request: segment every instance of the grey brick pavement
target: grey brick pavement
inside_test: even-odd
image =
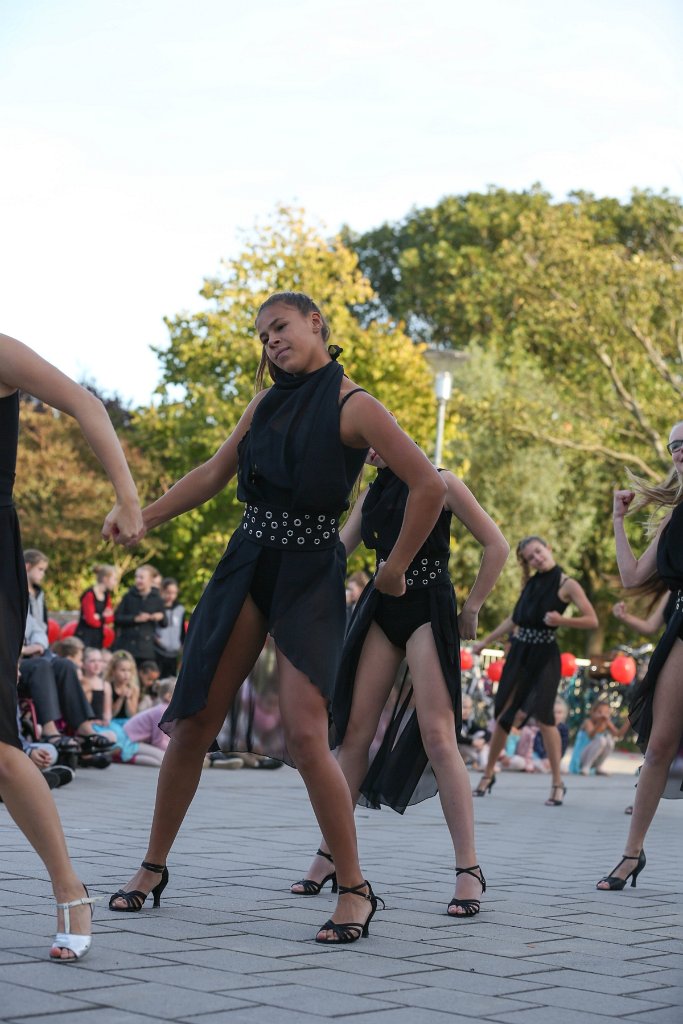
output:
[[[306,900],[288,895],[288,884],[304,874],[318,834],[298,774],[285,768],[275,772],[205,772],[200,791],[169,862],[171,880],[159,910],[117,916],[98,903],[93,951],[83,963],[66,967],[45,961],[54,922],[50,894],[40,863],[0,807],[0,1015],[4,1021],[34,1024],[147,1024],[165,1020],[194,1024],[304,1024],[327,1020],[339,1024],[452,1024],[485,1021],[501,1024],[604,1024],[618,1020],[664,1024],[683,1023],[683,883],[681,876],[683,801],[663,801],[648,841],[648,863],[636,889],[601,894],[593,883],[619,860],[628,822],[622,811],[633,795],[633,779],[625,773],[604,779],[570,777],[568,799],[562,808],[544,808],[548,778],[509,775],[501,776],[494,795],[475,802],[480,856],[489,884],[481,915],[473,920],[450,921],[443,913],[453,890],[452,853],[437,799],[405,813],[359,811],[358,822],[364,870],[388,905],[373,921],[369,938],[345,949],[316,946],[312,938],[333,907],[330,892]],[[78,871],[94,893],[106,895],[125,882],[143,853],[156,781],[154,769],[113,766],[105,772],[80,771],[74,784],[56,795]]]

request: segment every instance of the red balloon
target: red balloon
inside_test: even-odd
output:
[[[59,624],[55,619],[49,618],[48,621],[48,643],[52,644],[60,637],[60,628]]]
[[[109,648],[113,644],[115,637],[115,633],[114,629],[110,626],[105,625],[103,628],[103,644],[104,648]]]
[[[635,677],[636,673],[636,664],[633,658],[623,654],[615,657],[610,666],[610,673],[613,679],[618,683],[626,685],[631,683]]]
[[[574,675],[576,671],[577,665],[576,657],[570,652],[563,652],[561,655],[561,677],[570,677]]]
[[[473,657],[471,652],[467,649],[461,649],[460,654],[460,665],[462,670],[467,671],[473,668]]]
[[[74,621],[69,622],[62,627],[59,636],[60,640],[74,635],[78,624],[77,620],[72,620]]]
[[[486,669],[486,675],[491,682],[499,682],[502,676],[505,663],[505,659],[499,659],[491,662]]]

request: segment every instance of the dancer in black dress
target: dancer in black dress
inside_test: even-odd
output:
[[[286,746],[262,751],[295,764],[305,781],[316,817],[334,852],[340,884],[338,908],[316,936],[318,942],[351,942],[364,935],[377,903],[359,868],[351,799],[345,779],[328,745],[328,710],[341,653],[345,622],[345,553],[338,537],[339,517],[371,443],[408,483],[410,495],[400,536],[374,582],[381,592],[399,595],[405,590],[405,570],[432,528],[442,504],[445,486],[435,469],[379,403],[348,380],[326,346],[329,330],[317,306],[301,293],[279,293],[265,301],[255,323],[264,348],[260,373],[269,368],[274,385],[257,393],[230,437],[212,459],[192,471],[142,514],[148,529],[212,498],[238,473],[237,497],[246,504],[244,516],[203,595],[190,622],[177,687],[161,725],[172,735],[160,774],[154,818],[146,860],[129,884],[110,899],[111,910],[138,911],[152,889],[156,903],[169,877],[165,860],[197,788],[204,756],[218,734],[238,690],[256,662],[268,631],[273,636],[278,661],[279,697]]]
[[[683,421],[672,428],[667,446],[673,463],[670,473],[662,485],[638,484],[639,495],[632,512],[653,504],[656,510],[668,510],[658,525],[653,539],[639,560],[634,556],[625,532],[624,519],[637,495],[634,490],[615,491],[613,514],[617,561],[623,586],[648,591],[671,590],[671,601],[666,628],[651,657],[646,675],[641,682],[635,684],[630,700],[629,717],[646,758],[639,776],[624,856],[615,869],[597,883],[597,889],[622,890],[630,877],[633,887],[645,864],[644,842],[666,784],[669,769],[683,741]]]
[[[58,932],[50,952],[51,959],[66,963],[83,957],[91,946],[90,901],[70,862],[59,816],[44,778],[23,751],[17,729],[17,667],[25,631],[28,602],[26,569],[24,565],[18,519],[12,499],[15,474],[19,417],[19,388],[75,418],[114,484],[117,500],[103,527],[103,536],[127,542],[139,533],[142,522],[136,491],[117,437],[101,402],[21,343],[5,335],[0,335],[0,793],[10,814],[43,861],[49,873],[58,907]]]
[[[483,796],[491,792],[495,781],[495,765],[505,745],[510,730],[532,716],[539,725],[552,773],[552,788],[546,806],[561,806],[566,790],[560,773],[561,737],[555,725],[554,705],[561,677],[560,652],[554,635],[558,627],[590,630],[597,627],[598,621],[594,608],[579,583],[565,574],[555,561],[550,546],[538,536],[524,538],[517,546],[517,557],[522,569],[523,589],[512,614],[486,637],[473,646],[473,650],[478,653],[493,641],[511,633],[510,648],[496,695],[495,707],[496,725],[491,740],[487,767],[473,795]],[[563,614],[570,602],[575,605],[580,615],[568,617]],[[529,570],[535,570],[534,576],[529,576]]]
[[[440,471],[447,488],[445,502],[435,526],[406,571],[407,590],[400,598],[380,593],[371,580],[358,601],[347,635],[332,708],[339,758],[355,804],[361,794],[371,807],[387,805],[402,814],[407,806],[438,793],[454,846],[456,866],[456,893],[447,910],[453,917],[477,914],[485,882],[476,856],[471,792],[467,773],[456,743],[461,719],[461,685],[459,663],[459,636],[468,641],[476,635],[478,613],[507,559],[509,548],[505,538],[462,481],[449,472]],[[368,461],[380,468],[375,480],[357,503],[340,535],[349,555],[361,542],[376,552],[378,567],[389,556],[402,524],[408,492],[406,486],[372,450]],[[454,591],[448,571],[451,520],[453,513],[485,548],[480,571],[458,619]],[[327,845],[322,841],[307,877],[291,887],[294,894],[313,895],[330,879],[336,882]],[[368,771],[369,750],[402,660],[406,658],[410,672],[393,701],[391,719],[380,747]]]

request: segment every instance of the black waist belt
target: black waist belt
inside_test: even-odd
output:
[[[409,566],[405,573],[406,585],[407,589],[412,589],[436,585],[445,583],[450,584],[450,577],[448,571],[448,555],[437,558],[427,558],[415,559]]]
[[[244,534],[261,546],[282,549],[294,549],[300,551],[318,550],[335,547],[339,539],[338,530],[338,518],[320,513],[304,513],[268,508],[267,506],[246,504],[241,529]]]

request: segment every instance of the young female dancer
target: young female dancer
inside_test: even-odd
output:
[[[433,796],[438,791],[455,852],[456,890],[447,912],[452,916],[472,916],[480,911],[479,895],[487,888],[475,851],[472,800],[468,777],[456,740],[461,720],[459,654],[459,636],[468,641],[476,635],[478,613],[507,559],[510,548],[500,531],[462,481],[446,470],[440,474],[448,490],[436,524],[406,571],[407,592],[397,597],[379,592],[371,580],[357,603],[346,640],[333,703],[333,716],[339,745],[338,758],[355,804],[361,793],[372,807],[385,804],[402,813],[408,804]],[[380,468],[375,480],[357,502],[340,536],[350,554],[361,542],[376,552],[379,569],[390,553],[400,528],[409,491],[406,486],[372,450],[368,461]],[[457,620],[453,586],[448,573],[451,516],[455,515],[484,548],[479,574]],[[412,683],[404,684],[395,700],[389,726],[368,773],[369,750],[402,659],[407,658]],[[291,887],[294,894],[314,895],[330,877],[335,885],[337,876],[329,871],[330,851],[323,841],[306,878]]]
[[[551,794],[545,806],[561,806],[566,790],[560,773],[561,741],[555,722],[553,709],[560,681],[560,652],[554,636],[557,627],[592,630],[598,626],[597,615],[583,589],[577,581],[569,577],[555,561],[550,547],[541,537],[529,536],[517,545],[517,558],[522,568],[523,588],[512,614],[486,637],[472,647],[476,653],[492,642],[512,632],[510,648],[497,692],[495,706],[496,724],[491,741],[487,766],[474,795],[482,797],[493,790],[495,766],[512,726],[533,716],[540,728],[552,773]],[[567,617],[562,614],[571,602],[580,612],[577,617]]]
[[[199,603],[191,621],[175,693],[161,725],[172,735],[160,773],[149,847],[142,866],[127,886],[110,899],[111,910],[138,911],[152,889],[156,905],[169,877],[165,860],[197,787],[205,754],[218,734],[238,690],[256,661],[268,632],[273,635],[277,656],[281,711],[289,759],[300,769],[319,823],[333,850],[341,885],[336,911],[316,936],[318,942],[352,942],[365,933],[378,903],[359,868],[351,799],[345,779],[328,746],[328,710],[342,646],[345,621],[344,550],[338,539],[339,517],[371,443],[403,478],[411,491],[402,530],[375,583],[380,592],[400,595],[405,588],[405,570],[434,524],[442,504],[445,486],[434,468],[379,403],[348,380],[326,346],[330,331],[316,304],[302,293],[279,293],[270,297],[259,310],[256,326],[263,348],[258,384],[267,367],[275,383],[255,396],[227,441],[210,460],[193,470],[143,513],[146,530],[212,498],[238,473],[237,497],[246,503],[244,516]]]
[[[91,903],[70,862],[58,813],[44,778],[23,751],[17,730],[17,665],[25,631],[27,611],[27,582],[17,516],[12,499],[18,438],[19,388],[76,419],[115,487],[116,504],[104,522],[103,537],[128,542],[139,533],[142,523],[136,490],[116,435],[101,402],[21,343],[5,335],[0,335],[0,792],[10,814],[43,861],[49,873],[58,907],[58,931],[49,956],[60,962],[71,962],[86,955],[91,943]]]
[[[675,601],[664,632],[653,653],[644,679],[636,684],[630,702],[630,720],[645,755],[645,762],[640,772],[624,856],[615,869],[597,883],[597,889],[622,890],[630,877],[632,886],[645,866],[644,841],[666,784],[668,771],[683,737],[683,423],[679,422],[671,430],[668,447],[673,464],[667,478],[658,486],[638,483],[639,497],[632,510],[652,505],[657,509],[668,509],[644,554],[638,559],[634,556],[625,532],[624,519],[636,495],[632,489],[615,491],[613,513],[617,561],[623,585],[628,588],[669,589]]]

